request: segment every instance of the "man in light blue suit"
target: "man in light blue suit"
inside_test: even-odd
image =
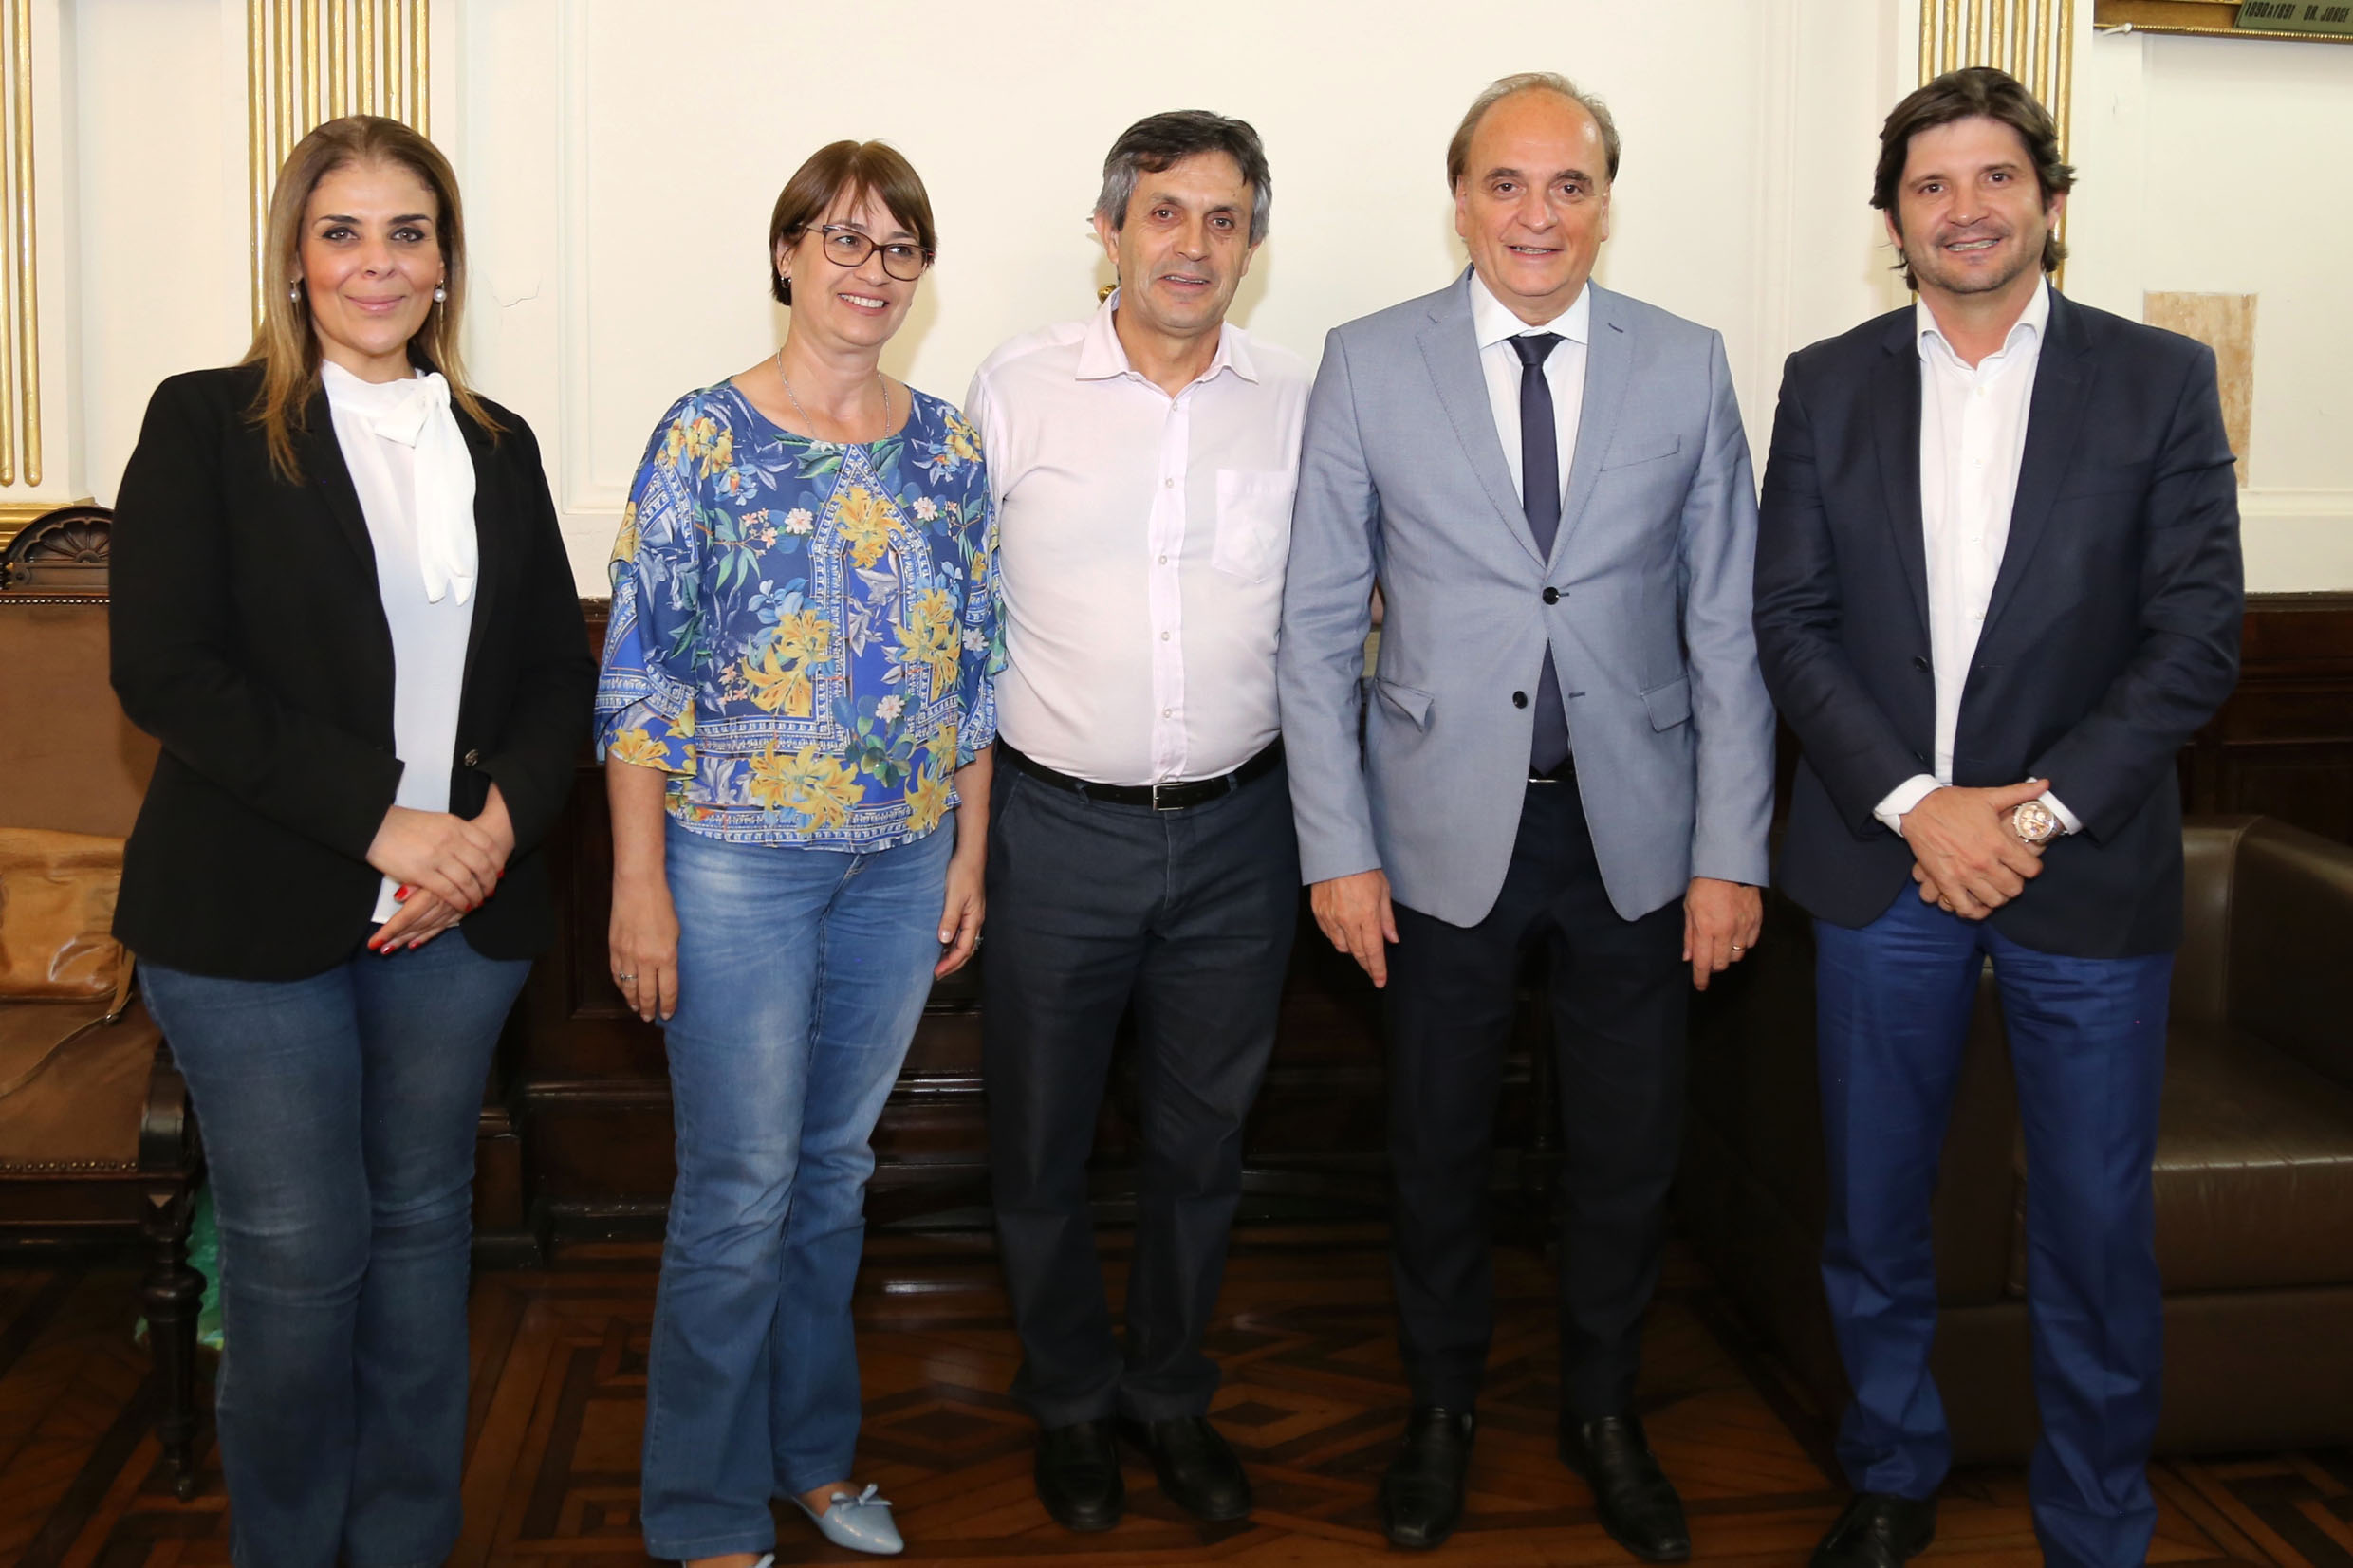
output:
[[[1755,505],[1748,449],[1718,334],[1587,283],[1607,226],[1620,144],[1606,109],[1559,76],[1533,72],[1498,81],[1476,100],[1449,149],[1448,173],[1472,267],[1448,287],[1331,333],[1306,415],[1279,655],[1279,692],[1305,881],[1323,932],[1389,990],[1395,1283],[1415,1412],[1380,1495],[1385,1531],[1400,1546],[1436,1546],[1457,1522],[1492,1317],[1484,1199],[1516,969],[1530,946],[1547,949],[1564,1124],[1561,1456],[1591,1483],[1603,1525],[1649,1561],[1689,1556],[1682,1508],[1631,1412],[1641,1319],[1657,1279],[1664,1197],[1678,1150],[1688,992],[1758,942],[1772,783],[1772,721],[1750,625]],[[1360,680],[1375,586],[1386,610],[1373,678]]]

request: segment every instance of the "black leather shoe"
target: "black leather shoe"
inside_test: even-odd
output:
[[[1163,1493],[1188,1512],[1206,1522],[1225,1522],[1247,1518],[1252,1506],[1251,1485],[1236,1455],[1206,1417],[1195,1416],[1157,1421],[1125,1423],[1130,1435],[1151,1458]]]
[[[1436,1548],[1451,1535],[1461,1516],[1465,1476],[1476,1424],[1473,1413],[1421,1406],[1408,1416],[1402,1448],[1386,1471],[1379,1488],[1379,1508],[1383,1530],[1390,1543],[1407,1549]]]
[[[1564,1420],[1560,1431],[1559,1457],[1588,1483],[1595,1495],[1600,1522],[1614,1540],[1638,1557],[1652,1562],[1680,1562],[1691,1556],[1691,1540],[1680,1499],[1652,1455],[1640,1422],[1630,1414],[1601,1417],[1574,1427]]]
[[[1080,1533],[1107,1530],[1118,1524],[1123,1510],[1124,1489],[1117,1448],[1109,1421],[1092,1421],[1041,1430],[1033,1473],[1038,1494],[1050,1516],[1066,1528]]]
[[[1935,1539],[1936,1499],[1912,1500],[1889,1494],[1860,1493],[1811,1554],[1811,1568],[1895,1568],[1925,1549]]]

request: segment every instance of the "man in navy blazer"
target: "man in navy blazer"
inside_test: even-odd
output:
[[[1853,1394],[1837,1448],[1858,1497],[1814,1554],[1815,1568],[1890,1568],[1928,1544],[1951,1444],[1927,1361],[1936,1317],[1929,1203],[1980,967],[1992,959],[2010,1044],[2029,1161],[2029,1298],[2043,1433],[2029,1474],[2036,1530],[2048,1562],[2120,1567],[2142,1562],[2156,1519],[2144,1467],[2158,1411],[2160,1321],[2151,1183],[2171,966],[2183,909],[2177,751],[2227,697],[2235,678],[2243,598],[2234,481],[2211,351],[2194,341],[2069,303],[2044,281],[2065,254],[2053,232],[2071,181],[2049,114],[2007,74],[1977,67],[1944,75],[1900,102],[1884,124],[1875,193],[1918,303],[1789,358],[1761,502],[1754,618],[1765,681],[1803,747],[1778,876],[1816,919],[1819,1062],[1830,1185],[1823,1275]]]

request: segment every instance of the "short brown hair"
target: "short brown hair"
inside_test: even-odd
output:
[[[1990,118],[2018,133],[2036,175],[2043,206],[2073,188],[2075,170],[2062,159],[2057,125],[2048,111],[2011,75],[1991,66],[1972,66],[1942,74],[1904,98],[1891,112],[1883,124],[1870,205],[1888,213],[1900,234],[1898,194],[1912,138],[1921,131],[1971,118]],[[2045,273],[2054,272],[2068,253],[2054,231],[2047,235],[2042,263]],[[1911,288],[1918,286],[1899,248],[1897,267]]]
[[[843,194],[855,199],[870,194],[878,197],[896,219],[913,232],[929,261],[936,252],[936,233],[926,187],[902,154],[880,140],[861,142],[845,139],[828,144],[810,156],[787,182],[774,206],[769,238],[772,293],[780,304],[792,304],[791,284],[774,264],[778,245],[796,241],[808,227],[819,222]]]
[[[412,355],[444,377],[456,406],[493,437],[500,431],[466,380],[459,344],[467,269],[463,217],[455,176],[447,159],[432,142],[404,123],[383,117],[360,115],[326,120],[301,138],[282,166],[271,197],[260,256],[263,312],[244,362],[263,366],[263,383],[250,416],[263,431],[274,468],[289,482],[300,479],[292,434],[304,428],[306,406],[318,386],[322,350],[298,295],[303,277],[301,244],[306,206],[316,186],[331,172],[357,165],[385,163],[407,169],[428,189],[436,201],[435,231],[445,270],[441,300],[433,303],[409,346]]]
[[[1459,184],[1465,174],[1471,140],[1487,112],[1504,99],[1525,91],[1549,91],[1584,110],[1595,121],[1603,141],[1609,181],[1617,179],[1621,159],[1621,139],[1613,120],[1603,101],[1577,88],[1569,79],[1558,73],[1537,71],[1511,74],[1491,83],[1473,101],[1449,144],[1446,157],[1447,180],[1450,191]]]

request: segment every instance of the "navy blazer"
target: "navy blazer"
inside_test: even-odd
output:
[[[2043,776],[2084,828],[2047,846],[2041,875],[1991,919],[2005,937],[2055,955],[2109,957],[2167,951],[2180,940],[2183,867],[2176,754],[2233,689],[2244,609],[2236,490],[2211,350],[2194,341],[2054,297],[2032,394],[2010,530],[1960,705],[1953,767],[1955,785],[1996,786]],[[1909,846],[1874,818],[1873,807],[1907,777],[1934,770],[1935,710],[1919,480],[1920,376],[1914,307],[1910,305],[1792,355],[1787,362],[1761,502],[1753,609],[1766,686],[1803,747],[1777,876],[1786,892],[1816,916],[1843,927],[1867,925],[1911,889]]]
[[[157,390],[120,489],[111,548],[112,680],[127,716],[162,743],[157,767],[127,848],[114,930],[135,952],[174,968],[222,977],[285,980],[317,973],[361,950],[381,882],[364,856],[394,798],[403,766],[394,750],[394,648],[380,599],[374,550],[323,391],[312,396],[296,447],[302,479],[290,484],[271,467],[262,431],[250,419],[261,368],[250,365],[174,376]],[[468,945],[494,959],[529,957],[552,941],[554,930],[543,843],[562,812],[587,728],[596,667],[533,435],[512,413],[486,404],[501,431],[496,440],[458,410],[457,422],[475,463],[478,573],[451,771],[450,810],[472,818],[497,783],[517,839],[500,892],[461,922]]]

